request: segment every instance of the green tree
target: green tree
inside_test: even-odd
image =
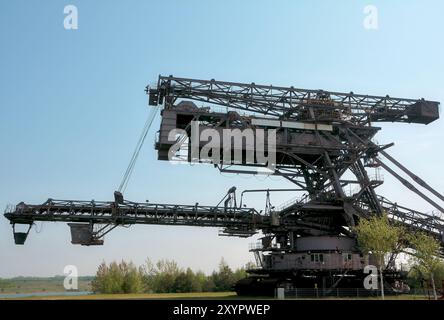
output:
[[[143,281],[142,274],[131,261],[129,264],[123,261],[120,263],[112,262],[109,266],[103,261],[99,266],[96,275],[91,284],[93,292],[97,292],[109,294],[122,293],[139,293],[143,291]]]
[[[144,287],[144,291],[150,293],[156,292],[155,290],[155,286],[156,268],[153,262],[148,258],[147,258],[144,265],[140,268],[141,270]]]
[[[235,282],[234,274],[232,270],[228,265],[222,257],[220,264],[219,262],[219,267],[218,272],[213,272],[212,275],[212,280],[214,284],[214,291],[231,291],[233,286]]]
[[[105,293],[117,294],[118,293],[123,293],[124,276],[122,272],[121,266],[115,262],[113,262],[109,265],[109,269],[107,277],[106,286],[106,291]]]
[[[174,292],[174,287],[175,281],[180,272],[180,269],[175,261],[171,260],[159,260],[156,265],[157,268],[156,283],[157,292]]]
[[[124,279],[122,291],[125,293],[141,293],[143,290],[143,278],[141,273],[139,269],[131,262],[127,264],[122,261],[122,270]]]
[[[387,254],[401,249],[399,248],[403,242],[402,239],[403,232],[402,228],[391,224],[390,223],[386,215],[380,217],[374,216],[368,219],[361,219],[358,225],[353,228],[357,236],[358,244],[364,254],[370,254],[376,259],[378,266],[380,278],[381,296],[384,300],[384,282],[383,277],[384,259]]]
[[[236,283],[238,281],[247,277],[246,268],[248,268],[248,263],[247,266],[244,268],[240,268],[235,270],[233,277],[234,279],[234,283]]]
[[[407,279],[408,281],[409,286],[413,288],[422,288],[423,282],[423,281],[428,280],[429,280],[425,274],[418,269],[417,265],[414,265],[409,271]],[[434,273],[434,277],[435,281],[436,289],[443,289],[442,284],[444,280],[444,263],[440,263]]]
[[[176,279],[181,271],[176,262],[172,260],[161,260],[154,264],[148,258],[143,268],[143,276],[145,284],[145,288],[151,292],[162,293],[174,292]]]
[[[437,301],[437,297],[435,281],[435,277],[439,270],[442,263],[439,257],[440,253],[440,243],[434,238],[426,234],[421,232],[416,232],[410,239],[410,243],[415,252],[412,255],[414,260],[416,263],[415,268],[423,275],[431,281],[434,298]]]
[[[190,268],[186,268],[188,269],[185,271],[181,271],[177,276],[175,280],[174,287],[174,292],[195,292],[199,291],[200,287],[200,286],[194,273]]]
[[[129,263],[122,261],[119,263],[113,262],[108,265],[104,262],[99,265],[96,274],[91,284],[92,290],[96,292],[113,294],[114,293],[128,293],[151,292],[159,293],[180,292],[197,292],[220,291],[227,291],[231,290],[236,281],[245,277],[246,273],[244,268],[237,269],[233,272],[224,259],[221,260],[218,271],[213,272],[210,276],[205,275],[202,271],[194,272],[189,268],[185,270],[178,267],[177,263],[172,260],[161,260],[155,263],[148,259],[145,264],[138,268],[131,262]]]
[[[108,272],[108,267],[105,262],[102,262],[98,267],[95,278],[93,279],[91,283],[92,291],[96,293],[101,292],[101,293],[105,293],[106,291],[105,286],[106,288],[106,284]]]
[[[208,277],[205,273],[201,271],[197,271],[195,274],[195,279],[196,285],[197,287],[196,292],[208,292],[213,291],[214,287],[214,285],[211,280],[211,277]]]

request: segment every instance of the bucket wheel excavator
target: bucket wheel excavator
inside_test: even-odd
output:
[[[6,210],[5,216],[13,226],[15,244],[24,244],[30,229],[36,221],[66,222],[70,227],[73,245],[102,245],[104,236],[116,227],[138,224],[181,225],[220,228],[221,236],[248,237],[260,233],[260,242],[250,246],[256,261],[256,267],[249,270],[249,277],[236,283],[237,294],[272,294],[276,287],[297,288],[318,288],[363,287],[364,266],[372,263],[372,257],[365,256],[360,252],[351,228],[364,218],[386,213],[391,221],[401,224],[411,231],[423,231],[444,242],[443,196],[386,152],[393,144],[380,145],[373,141],[380,128],[374,125],[380,122],[395,122],[429,124],[439,119],[439,102],[424,100],[365,95],[262,85],[159,76],[157,86],[146,88],[150,106],[161,109],[161,123],[155,144],[159,160],[211,163],[221,172],[240,174],[270,174],[291,182],[295,189],[244,190],[238,206],[235,187],[231,188],[217,206],[130,202],[124,198],[121,190],[115,192],[113,202],[60,200],[49,199],[42,204],[34,205],[22,202]],[[410,209],[377,194],[376,190],[383,182],[377,172],[382,168],[396,178],[404,186],[430,204],[437,211],[431,214]],[[230,152],[243,155],[240,161],[222,158],[226,149],[217,145],[208,145],[208,140],[198,139],[205,130],[223,137],[225,130],[252,133],[255,143],[262,138],[264,142],[263,157],[253,156],[253,161],[246,161],[251,145],[246,138],[234,146],[229,142]],[[243,205],[243,196],[249,192],[262,192],[267,199],[265,211]],[[397,253],[393,253],[388,262],[385,276],[390,288],[403,276],[394,263]],[[295,197],[278,207],[271,205],[270,193],[294,192]]]

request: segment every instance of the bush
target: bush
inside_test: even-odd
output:
[[[411,288],[422,289],[424,284],[425,287],[430,287],[430,275],[425,274],[421,272],[418,268],[414,267],[409,270],[408,276],[408,283]],[[444,281],[444,263],[441,263],[438,267],[434,274],[436,286],[437,289],[441,289]]]
[[[133,263],[127,263],[123,261],[120,263],[112,262],[109,266],[104,262],[99,266],[95,278],[92,282],[92,288],[93,292],[98,292],[107,294],[128,293],[138,293],[143,292],[143,280],[141,272],[135,267]]]
[[[235,283],[246,276],[245,269],[241,268],[233,272],[232,270],[222,258],[218,271],[214,271],[209,277],[200,271],[194,273],[189,267],[185,270],[178,267],[177,262],[170,260],[161,260],[154,264],[148,259],[142,267],[138,268],[132,263],[127,263],[123,261],[118,264],[114,261],[108,265],[103,261],[99,266],[92,284],[92,292],[109,294],[126,293],[139,293],[143,292],[152,293],[179,293],[198,292],[221,291],[231,291]]]

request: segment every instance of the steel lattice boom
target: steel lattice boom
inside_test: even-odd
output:
[[[204,80],[181,78],[170,76],[159,76],[157,88],[147,88],[150,98],[150,106],[164,103],[171,104],[175,103],[177,99],[189,99],[228,107],[232,109],[237,109],[280,118],[291,118],[302,119],[306,117],[306,112],[308,107],[332,111],[330,119],[326,118],[322,120],[336,120],[341,119],[351,121],[355,123],[387,122],[402,122],[427,124],[439,118],[438,110],[439,102],[416,99],[395,98],[388,96],[360,95],[352,92],[346,93],[333,92],[321,90],[309,90],[286,87],[259,85],[254,83],[248,84],[210,80]]]
[[[306,203],[301,205],[289,215],[288,208],[282,208],[274,214],[274,219],[269,215],[260,214],[255,208],[244,208],[214,206],[166,204],[140,203],[128,201],[96,201],[60,200],[49,199],[39,206],[21,203],[5,212],[4,216],[14,224],[31,225],[38,221],[47,222],[62,222],[86,224],[90,226],[96,225],[117,226],[144,224],[213,227],[224,228],[223,235],[246,237],[256,234],[260,230],[268,232],[278,232],[282,230],[303,230],[310,228],[325,230],[327,227],[304,220],[303,215],[308,214],[314,210],[342,211],[340,206],[328,206],[324,204]],[[406,208],[381,197],[380,200],[390,219],[414,230],[420,230],[438,238],[443,242],[444,219]],[[103,244],[97,241],[105,234],[92,232],[84,241],[79,243],[84,245]]]

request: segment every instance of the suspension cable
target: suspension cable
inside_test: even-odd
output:
[[[134,151],[131,158],[128,166],[125,172],[122,180],[119,186],[118,191],[122,193],[125,191],[132,174],[134,168],[141,149],[151,126],[157,114],[157,112],[160,106],[154,106],[149,114],[137,143]]]

